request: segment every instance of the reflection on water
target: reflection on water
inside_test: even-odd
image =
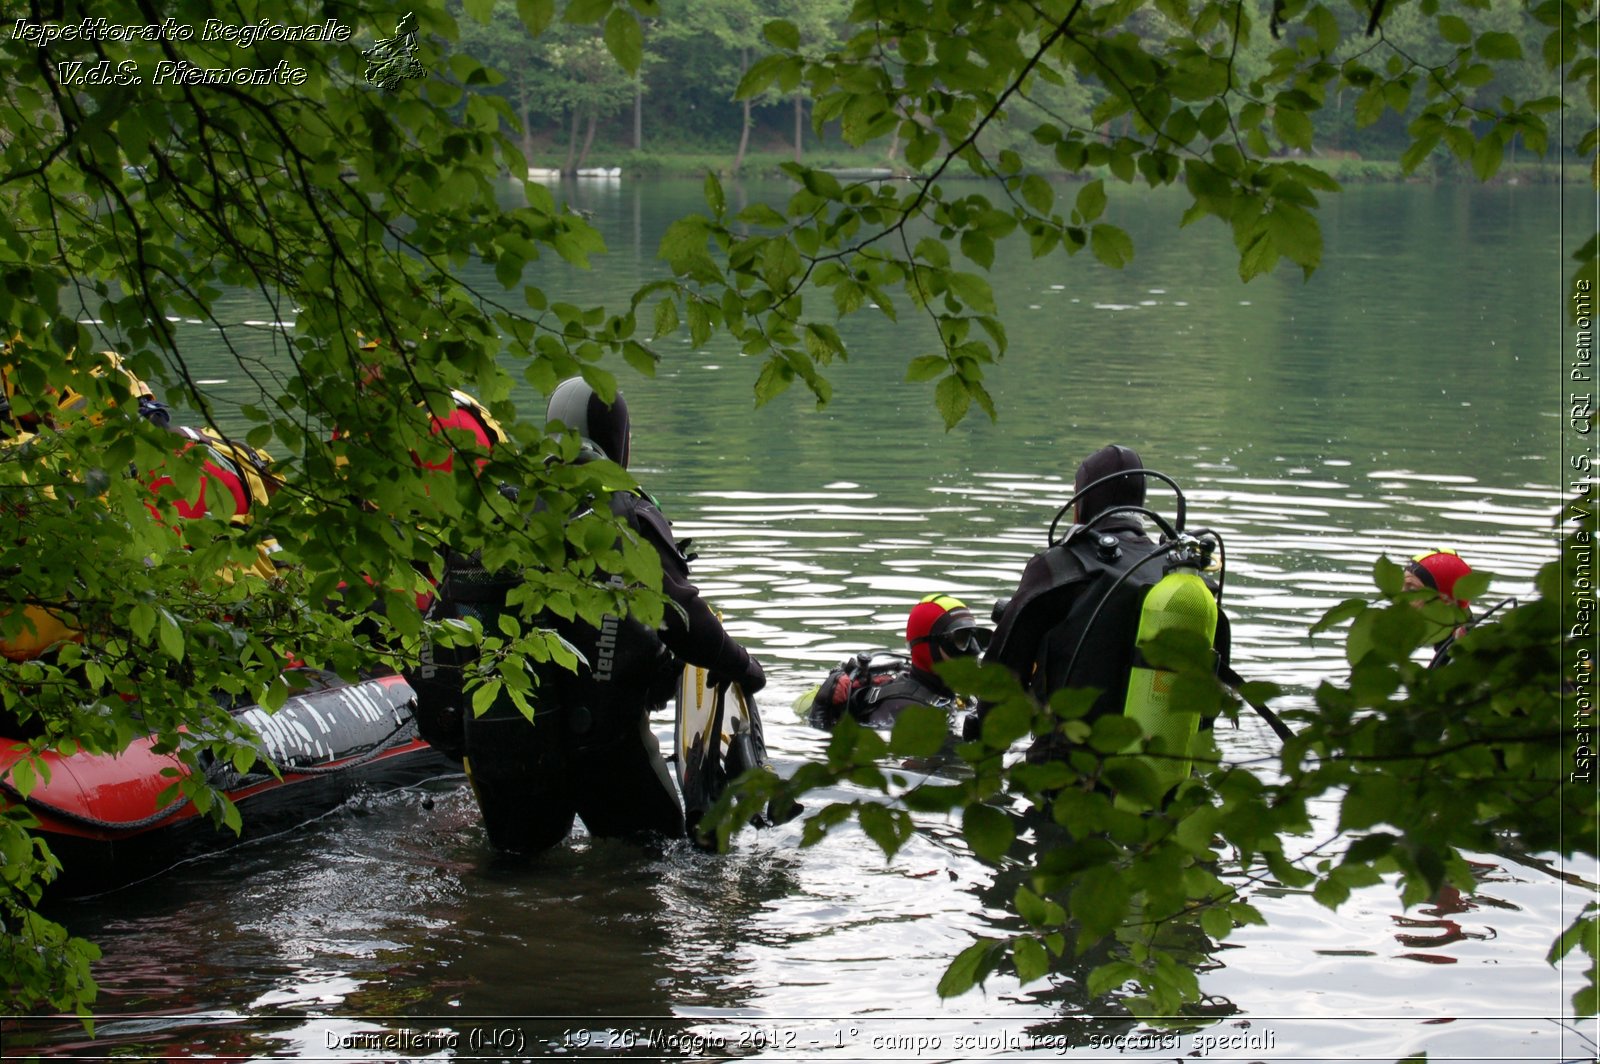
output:
[[[1110,440],[1131,445],[1184,486],[1190,527],[1212,527],[1224,537],[1236,668],[1286,687],[1285,708],[1307,708],[1315,684],[1344,670],[1340,639],[1305,634],[1326,607],[1370,591],[1373,562],[1447,545],[1496,577],[1490,598],[1528,593],[1536,568],[1554,555],[1558,365],[1548,342],[1560,308],[1557,241],[1534,241],[1560,225],[1552,189],[1354,189],[1329,207],[1326,265],[1308,286],[1288,275],[1238,285],[1231,244],[1220,231],[1172,237],[1180,204],[1157,194],[1114,203],[1140,254],[1121,275],[1080,258],[998,262],[996,284],[1013,347],[990,377],[1002,418],[945,431],[923,386],[901,384],[904,361],[930,344],[913,317],[843,323],[859,355],[833,373],[837,399],[824,411],[796,395],[752,412],[753,366],[733,349],[666,342],[656,378],[623,377],[634,419],[635,472],[698,551],[699,586],[768,668],[768,739],[781,772],[819,754],[821,740],[786,708],[847,653],[900,642],[907,609],[929,591],[953,593],[980,612],[1009,591],[1069,492],[1076,459]],[[996,976],[984,993],[940,1002],[934,988],[947,962],[975,936],[1016,933],[1002,906],[1012,885],[969,857],[954,823],[924,816],[910,844],[890,862],[854,828],[800,851],[798,823],[741,838],[735,854],[716,860],[675,845],[660,853],[581,837],[538,860],[506,865],[489,855],[464,784],[453,780],[348,808],[308,829],[60,913],[103,945],[101,1047],[169,1054],[330,1055],[380,1032],[490,1030],[470,1017],[515,1017],[516,1054],[649,1056],[649,1039],[698,1037],[707,1056],[825,1054],[907,1059],[915,1036],[941,1039],[936,1059],[1089,1053],[1094,1038],[1124,1037],[1125,1055],[1184,1056],[1119,1017],[1097,1017],[1082,981],[1092,956],[1027,989]],[[1594,1054],[1591,1034],[1559,1025],[1578,974],[1543,961],[1552,938],[1589,892],[1536,863],[1483,856],[1479,891],[1403,912],[1390,886],[1361,891],[1334,914],[1295,890],[1254,889],[1269,926],[1242,929],[1221,949],[1198,943],[1195,962],[1221,1035],[1274,1040],[1265,1056],[1394,1059],[1415,1052],[1573,1059]],[[555,299],[619,299],[651,272],[658,233],[698,186],[623,182],[565,189],[573,205],[593,211],[612,251],[590,275],[554,271],[538,279]],[[1239,759],[1271,755],[1276,740],[1253,716],[1219,739]],[[246,389],[193,326],[213,395],[238,403]],[[70,1025],[51,1024],[8,1039],[7,1053],[82,1044]],[[1156,490],[1151,505],[1173,514],[1172,493]],[[272,358],[273,329],[261,328],[262,358]],[[812,801],[861,797],[846,787]]]

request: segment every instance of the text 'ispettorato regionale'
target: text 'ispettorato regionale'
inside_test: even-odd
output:
[[[114,23],[103,17],[87,17],[77,22],[37,22],[27,19],[16,19],[10,38],[43,48],[59,42],[214,42],[247,49],[262,41],[345,43],[352,37],[352,30],[335,19],[309,24],[286,24],[263,19],[255,23],[234,24],[208,18],[199,29],[169,17],[160,22],[141,24]],[[185,60],[162,59],[149,71],[151,84],[302,84],[308,76],[305,68],[292,66],[282,59],[272,67],[202,67]],[[64,61],[57,68],[64,85],[143,84],[146,78],[137,61],[103,59],[96,63]]]

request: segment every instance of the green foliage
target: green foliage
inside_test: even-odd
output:
[[[1400,591],[1398,566],[1384,560],[1375,568],[1378,600],[1353,599],[1329,610],[1314,632],[1348,623],[1349,684],[1323,683],[1276,763],[1265,768],[1229,760],[1226,741],[1202,732],[1195,754],[1196,774],[1163,794],[1142,761],[1167,757],[1121,716],[1083,725],[1081,698],[1057,696],[1049,709],[1038,706],[1003,668],[961,661],[940,667],[954,688],[989,704],[981,739],[956,747],[961,772],[909,786],[875,767],[884,745],[835,736],[825,765],[807,765],[787,784],[787,795],[846,780],[879,792],[878,799],[835,805],[805,825],[808,844],[857,815],[870,838],[883,843],[884,809],[958,814],[970,850],[1018,885],[1011,905],[1029,931],[1009,941],[980,939],[955,958],[938,986],[945,997],[965,992],[1007,966],[1026,983],[1075,958],[1090,958],[1087,985],[1093,995],[1117,997],[1136,1014],[1178,1016],[1201,999],[1194,967],[1238,926],[1263,922],[1248,897],[1256,884],[1306,889],[1329,908],[1394,874],[1404,905],[1421,904],[1448,886],[1470,891],[1474,882],[1463,852],[1596,853],[1596,788],[1571,780],[1573,738],[1562,729],[1573,693],[1592,688],[1592,634],[1561,625],[1563,602],[1578,589],[1563,587],[1559,561],[1541,569],[1534,600],[1507,606],[1451,643],[1444,667],[1427,668],[1428,645],[1462,619],[1434,594]],[[1206,662],[1177,645],[1150,651],[1176,671],[1181,710],[1232,718],[1242,707],[1211,675]],[[1577,916],[1549,951],[1551,964],[1580,947],[1591,961],[1572,1005],[1578,1015],[1595,1014],[1600,925],[1593,904]],[[1312,828],[1307,809],[1331,799],[1339,809],[1333,837],[1299,842]],[[1592,510],[1568,530],[1568,551],[1593,543]],[[1018,736],[1032,736],[1034,757],[1008,764],[1006,754]],[[1255,702],[1278,693],[1269,685],[1248,685]]]
[[[1126,232],[1108,220],[1107,181],[1182,186],[1192,199],[1184,224],[1209,216],[1230,227],[1245,281],[1290,262],[1308,279],[1322,261],[1319,197],[1340,187],[1325,169],[1292,156],[1319,150],[1317,123],[1332,101],[1351,100],[1360,124],[1380,122],[1391,111],[1408,119],[1404,169],[1419,168],[1441,144],[1484,180],[1494,175],[1515,142],[1543,154],[1562,79],[1591,86],[1596,78],[1593,39],[1576,46],[1563,34],[1583,18],[1575,4],[1554,0],[1530,14],[1503,5],[1391,3],[1368,31],[1368,13],[1304,2],[1230,8],[1207,2],[1015,5],[994,0],[954,6],[923,0],[864,0],[852,13],[857,29],[820,58],[802,51],[791,23],[770,23],[764,40],[777,50],[747,67],[739,96],[810,86],[817,132],[833,121],[852,146],[892,136],[916,175],[905,184],[854,183],[796,167],[796,189],[781,217],[758,226],[714,217],[695,229],[694,256],[664,243],[662,253],[678,279],[674,299],[703,309],[699,343],[720,327],[764,363],[756,384],[757,403],[768,402],[798,381],[823,404],[830,394],[826,368],[843,350],[807,341],[812,321],[871,309],[896,321],[907,308],[923,318],[933,345],[913,353],[907,380],[933,385],[933,400],[949,427],[976,409],[995,417],[983,370],[1006,352],[1005,332],[982,277],[1003,238],[1025,235],[1034,256],[1088,249],[1105,265],[1120,269],[1136,252]],[[1048,148],[1053,169],[1092,178],[1064,211],[1048,179],[1028,171],[1021,151],[993,139],[999,129],[1020,133],[1031,149]],[[1046,97],[1066,86],[1083,90],[1081,114]],[[1550,71],[1532,80],[1515,75],[1537,49]],[[984,179],[978,187],[950,181],[957,175]]]
[[[494,181],[525,166],[506,101],[478,93],[494,79],[477,62],[444,52],[459,26],[437,4],[416,9],[420,63],[429,75],[382,93],[364,79],[361,47],[391,32],[409,7],[360,3],[339,9],[351,44],[261,39],[246,51],[221,41],[56,41],[43,51],[17,42],[0,53],[0,315],[15,338],[3,355],[16,411],[49,413],[54,428],[1,446],[0,638],[25,639],[51,610],[75,636],[30,661],[0,660],[0,716],[37,751],[115,753],[146,732],[180,760],[168,794],[237,829],[238,815],[197,770],[204,760],[247,765],[250,741],[216,698],[281,705],[286,656],[350,677],[411,661],[422,638],[478,638],[484,653],[477,705],[497,688],[527,711],[531,662],[575,659],[537,620],[544,611],[591,620],[628,609],[650,624],[661,620],[660,561],[602,515],[571,521],[589,499],[633,481],[608,462],[575,467],[576,439],[546,436],[541,420],[519,417],[507,399],[517,379],[543,391],[579,372],[606,393],[616,385],[602,358],[649,362],[632,313],[551,303],[523,275],[550,255],[581,264],[604,247],[594,230],[531,184],[522,205],[497,203]],[[0,974],[10,1006],[85,1010],[94,990],[85,968],[94,951],[32,911],[57,864],[15,807],[0,820],[0,916],[5,922]],[[174,454],[174,439],[133,413],[126,383],[96,363],[111,348],[190,424],[232,431],[272,453],[283,486],[246,526],[215,518],[178,520],[172,505],[199,487],[199,453]],[[527,573],[512,615],[494,632],[433,631],[412,600],[438,574],[443,549],[481,550],[486,564]],[[239,380],[253,390],[235,410],[198,382],[172,322],[186,317],[213,327],[240,355]],[[447,410],[458,387],[482,399],[515,443],[479,463],[467,440],[432,432],[429,408]],[[156,77],[169,47],[200,68],[285,65],[306,75],[297,86],[198,87]],[[178,0],[158,7],[174,23],[319,23],[317,8]],[[96,57],[102,48],[142,74],[140,85],[64,84],[41,69]],[[293,325],[264,344],[229,302],[242,287]],[[502,290],[468,291],[454,271],[472,258],[492,264]],[[148,6],[115,0],[93,10],[115,26],[152,22]],[[3,774],[8,801],[30,789],[38,762],[24,758]],[[549,24],[553,5],[529,0],[516,8],[527,25]],[[69,388],[87,397],[81,413],[56,412],[54,397]],[[625,54],[635,41],[620,24],[610,36]],[[270,537],[280,566],[256,565]],[[503,5],[474,5],[475,15],[503,16]],[[152,495],[157,472],[174,483]]]
[[[1429,164],[1438,148],[1488,178],[1516,144],[1542,154],[1564,92],[1591,111],[1598,79],[1591,12],[1574,0],[1513,4],[1392,1],[1368,38],[1364,11],[1297,0],[1264,4],[859,0],[838,33],[831,4],[746,0],[672,4],[633,0],[472,0],[461,23],[441,2],[415,7],[422,77],[380,93],[366,81],[361,51],[414,7],[360,0],[338,9],[351,43],[119,40],[114,55],[144,75],[140,85],[63,83],[60,64],[110,55],[106,42],[70,40],[0,50],[0,317],[17,337],[7,356],[19,412],[51,407],[50,390],[77,389],[93,413],[0,451],[2,635],[19,639],[49,609],[81,636],[32,661],[0,663],[0,707],[33,730],[32,750],[115,752],[146,731],[182,762],[171,794],[236,824],[195,768],[203,755],[241,763],[251,755],[214,693],[281,705],[283,651],[347,676],[408,661],[422,638],[477,642],[483,653],[475,704],[503,695],[527,712],[530,662],[575,660],[539,616],[662,618],[659,560],[600,515],[574,520],[589,500],[631,481],[609,462],[573,466],[578,444],[512,409],[514,381],[544,392],[574,373],[610,395],[616,358],[645,373],[655,365],[638,317],[660,339],[685,326],[697,346],[722,332],[761,365],[753,385],[758,405],[798,383],[826,403],[829,366],[849,355],[836,321],[868,310],[923,327],[907,370],[952,427],[975,409],[996,417],[984,372],[1008,347],[986,272],[1004,239],[1123,266],[1136,252],[1115,218],[1114,184],[1180,185],[1192,200],[1185,223],[1209,217],[1230,228],[1246,280],[1288,261],[1309,276],[1322,260],[1316,210],[1338,182],[1286,150],[1317,151],[1325,117],[1346,104],[1369,126],[1404,121],[1407,167]],[[1243,868],[1334,901],[1381,869],[1400,873],[1408,899],[1467,876],[1455,852],[1510,835],[1535,848],[1594,853],[1592,832],[1554,838],[1552,824],[1593,824],[1592,795],[1562,787],[1552,743],[1561,679],[1554,576],[1541,577],[1541,596],[1462,638],[1448,668],[1426,672],[1409,659],[1439,620],[1408,602],[1350,605],[1351,681],[1325,687],[1270,783],[1201,742],[1200,775],[1162,796],[1144,759],[1158,758],[1122,720],[1086,722],[1081,693],[1037,707],[1003,676],[952,671],[952,680],[994,703],[959,781],[911,785],[876,766],[891,748],[919,755],[931,742],[925,719],[889,737],[841,727],[827,758],[786,783],[758,773],[723,805],[721,835],[784,795],[844,779],[887,798],[826,805],[806,823],[808,842],[854,817],[887,854],[909,837],[909,810],[957,810],[974,852],[1023,869],[1029,934],[964,951],[939,988],[957,994],[1007,962],[1028,978],[1063,957],[1106,951],[1089,984],[1103,993],[1137,981],[1140,1009],[1173,1012],[1199,993],[1186,959],[1254,911],[1209,869],[1222,840]],[[649,79],[654,62],[755,102],[809,98],[813,133],[835,128],[852,148],[888,140],[918,176],[905,183],[863,183],[790,163],[794,192],[782,208],[729,211],[719,182],[707,182],[708,214],[674,224],[660,246],[669,278],[645,287],[625,309],[553,303],[526,276],[553,255],[581,266],[605,249],[595,231],[533,183],[516,206],[495,201],[495,180],[525,173],[535,115],[600,118],[640,86],[615,61]],[[275,454],[283,486],[252,525],[171,517],[200,474],[128,408],[126,389],[88,365],[110,347],[195,425],[245,424],[244,439]],[[14,808],[0,822],[1,977],[16,1006],[87,1007],[91,950],[32,911],[55,863]],[[436,628],[413,605],[450,547],[527,578],[496,630]],[[316,5],[108,0],[93,10],[110,24],[317,23]],[[233,411],[197,382],[171,322],[185,317],[218,329],[254,392]],[[1284,849],[1314,796],[1343,788],[1348,849],[1321,868]],[[480,396],[515,444],[484,457],[429,425],[457,387]],[[172,52],[202,68],[281,65],[305,76],[290,86],[193,86],[154,75]],[[253,292],[292,327],[252,349],[226,309],[232,289]],[[1060,734],[1067,757],[1008,766],[1003,755],[1019,738]],[[1195,673],[1183,680],[1194,712],[1237,712],[1213,681]],[[498,289],[470,291],[456,274],[470,260],[492,266]],[[1088,180],[1070,200],[1031,162]],[[1588,915],[1557,945],[1595,953]],[[283,567],[249,575],[270,532]],[[1579,282],[1594,284],[1594,241],[1578,253]],[[23,759],[6,780],[26,792],[36,762]],[[175,484],[147,511],[154,470]]]

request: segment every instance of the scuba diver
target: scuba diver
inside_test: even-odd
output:
[[[980,627],[971,611],[960,601],[948,595],[932,594],[923,598],[909,613],[905,632],[910,655],[887,650],[864,651],[837,665],[809,697],[803,696],[797,705],[816,729],[829,730],[847,713],[862,725],[890,729],[901,711],[912,705],[926,705],[948,712],[954,734],[959,734],[968,704],[954,693],[934,670],[936,663],[962,657],[976,657],[989,643],[990,630]]]
[[[640,491],[618,490],[607,499],[610,510],[661,557],[663,593],[671,600],[659,630],[628,616],[607,615],[598,626],[547,615],[542,619],[582,655],[575,672],[552,663],[536,666],[538,683],[531,723],[503,695],[479,716],[466,709],[461,685],[473,651],[439,645],[407,678],[418,692],[424,737],[465,763],[491,842],[500,849],[533,853],[561,843],[577,816],[595,837],[657,835],[676,838],[687,834],[683,810],[650,725],[650,713],[672,697],[684,661],[709,669],[713,683],[733,682],[752,695],[767,682],[760,664],[728,634],[689,578],[688,559],[673,537],[671,525],[651,499]],[[607,459],[626,469],[630,451],[629,412],[620,391],[609,405],[586,382],[574,377],[557,386],[548,403],[548,421],[581,437],[580,463]],[[452,554],[440,590],[434,618],[476,616],[490,632],[520,579],[515,573],[487,572],[477,557]]]
[[[984,660],[1004,663],[1041,701],[1065,686],[1099,688],[1092,716],[1121,711],[1134,658],[1140,595],[1107,597],[1112,581],[1138,566],[1144,579],[1129,579],[1141,591],[1161,577],[1161,566],[1144,564],[1161,546],[1146,532],[1139,515],[1146,514],[1146,472],[1136,450],[1111,444],[1090,455],[1077,467],[1072,504],[1075,522],[1064,537],[1028,561],[1015,594],[997,606],[997,628]],[[1225,615],[1218,611],[1215,645],[1221,661],[1226,664],[1229,636]],[[1093,642],[1082,646],[1090,620],[1098,630],[1088,637]]]
[[[1456,598],[1453,593],[1460,578],[1471,573],[1472,569],[1454,550],[1437,549],[1414,556],[1404,567],[1402,590],[1409,591],[1426,589],[1438,592],[1440,598],[1454,601],[1460,608],[1469,608],[1469,601],[1464,598]]]
[[[1050,528],[1049,546],[1028,561],[1014,596],[995,605],[996,629],[984,661],[1004,664],[1041,703],[1065,688],[1092,688],[1098,692],[1085,720],[1121,713],[1137,718],[1150,735],[1166,735],[1171,743],[1186,745],[1197,729],[1211,723],[1171,706],[1161,672],[1145,663],[1138,644],[1171,627],[1189,628],[1212,645],[1220,676],[1228,680],[1229,624],[1220,607],[1221,577],[1211,561],[1221,550],[1221,538],[1209,529],[1190,534],[1183,531],[1185,501],[1179,491],[1175,526],[1145,507],[1147,477],[1176,486],[1168,477],[1145,468],[1139,454],[1126,446],[1109,445],[1092,453],[1077,467],[1071,508],[1076,522],[1057,540],[1055,528],[1068,507],[1064,505]],[[1064,755],[1067,741],[1059,730],[1034,741],[1029,760],[1046,761]],[[1142,518],[1149,517],[1163,532],[1159,542],[1147,534]]]

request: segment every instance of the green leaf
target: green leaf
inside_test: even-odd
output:
[[[1437,133],[1420,137],[1411,144],[1402,154],[1399,161],[1403,172],[1408,173],[1414,172],[1436,148],[1442,135]]]
[[[907,809],[919,812],[932,812],[947,813],[963,804],[967,793],[965,788],[956,786],[938,786],[925,783],[902,794],[900,799]]]
[[[1054,188],[1048,180],[1036,174],[1029,174],[1023,178],[1021,185],[1021,193],[1026,203],[1041,215],[1048,215],[1053,208],[1055,197]]]
[[[936,355],[918,356],[909,364],[905,380],[909,382],[919,382],[932,380],[942,375],[951,368],[949,360],[945,356]]]
[[[488,710],[495,702],[503,687],[503,681],[497,678],[492,678],[483,682],[472,694],[471,704],[474,715],[480,716]]]
[[[1574,920],[1550,947],[1546,959],[1549,964],[1554,965],[1564,957],[1576,946],[1586,941],[1592,944],[1585,950],[1592,955],[1600,956],[1600,940],[1595,939],[1600,933],[1600,923],[1592,918],[1580,916]]]
[[[1091,230],[1090,239],[1091,249],[1096,258],[1107,266],[1120,269],[1132,260],[1134,253],[1133,241],[1124,231],[1113,225],[1103,223],[1094,225]]]
[[[796,26],[790,21],[780,19],[769,21],[763,26],[762,35],[766,40],[776,48],[787,51],[797,51],[800,46],[800,33]]]
[[[863,830],[882,850],[886,858],[893,857],[909,837],[912,829],[910,819],[903,810],[893,810],[874,803],[865,803],[860,807],[858,817]]]
[[[1065,912],[1057,902],[1043,898],[1024,886],[1019,886],[1014,897],[1013,906],[1017,913],[1033,927],[1044,929],[1060,926],[1066,919]]]
[[[130,612],[129,619],[129,626],[136,639],[143,643],[148,644],[153,633],[157,618],[155,609],[147,603],[141,602],[135,605]]]
[[[1013,959],[1019,981],[1024,984],[1043,977],[1048,973],[1049,967],[1048,955],[1042,944],[1035,938],[1024,936],[1013,940]]]
[[[1478,54],[1486,60],[1495,61],[1517,61],[1523,58],[1521,45],[1517,37],[1510,33],[1498,31],[1486,31],[1478,35],[1475,47]]]
[[[734,93],[734,100],[744,100],[758,95],[769,88],[774,81],[779,81],[792,66],[792,62],[789,56],[779,54],[765,56],[753,63],[741,79]]]
[[[1314,215],[1300,206],[1279,200],[1265,219],[1270,234],[1279,252],[1304,268],[1308,273],[1320,264],[1323,247],[1321,232]]]
[[[1472,162],[1473,170],[1480,181],[1488,181],[1498,170],[1504,160],[1504,143],[1498,130],[1490,130],[1478,143],[1473,153]]]
[[[1274,112],[1273,119],[1274,128],[1286,146],[1309,151],[1312,147],[1314,131],[1310,117],[1300,110],[1290,107],[1280,105]]]
[[[1472,39],[1472,32],[1470,27],[1464,19],[1454,15],[1441,15],[1438,19],[1438,26],[1441,37],[1447,42],[1460,45],[1469,43]]]
[[[1206,935],[1219,942],[1227,937],[1233,928],[1233,921],[1226,908],[1214,905],[1203,908],[1200,915],[1201,929]]]
[[[1475,570],[1460,577],[1455,584],[1453,591],[1454,597],[1461,599],[1476,600],[1484,596],[1488,591],[1492,578],[1492,574],[1484,570]]]
[[[1370,607],[1366,599],[1350,598],[1327,610],[1317,622],[1310,628],[1309,633],[1314,635],[1330,629],[1347,620],[1354,618]]]
[[[994,968],[994,953],[1004,945],[992,939],[980,939],[959,953],[939,980],[937,991],[941,998],[954,997],[966,992],[980,983]]]
[[[1333,52],[1340,41],[1340,32],[1336,17],[1324,6],[1319,4],[1306,14],[1306,22],[1315,32],[1319,49],[1324,55]]]
[[[707,172],[704,183],[704,196],[715,217],[720,219],[726,213],[726,198],[720,180],[715,172]]]
[[[614,8],[605,20],[603,36],[607,48],[623,70],[630,74],[637,73],[642,62],[643,52],[643,34],[638,20],[631,12],[621,8]]]
[[[31,757],[24,757],[13,763],[9,769],[9,783],[23,799],[27,799],[37,784],[38,778],[35,769],[35,760]]]
[[[1404,568],[1384,555],[1380,555],[1374,562],[1373,573],[1374,583],[1385,596],[1393,597],[1401,592],[1404,580]]]
[[[971,404],[971,396],[966,382],[954,373],[941,379],[936,388],[935,398],[937,407],[944,421],[947,430],[952,428],[964,418]]]
[[[576,25],[591,24],[606,16],[613,6],[613,0],[569,0],[563,14],[563,21]]]
[[[1075,208],[1083,224],[1092,222],[1099,218],[1103,212],[1107,202],[1103,180],[1098,179],[1084,185],[1079,191],[1075,201]]]
[[[182,662],[185,651],[185,642],[183,630],[177,618],[166,608],[159,609],[158,642],[163,652],[174,662]]]
[[[991,287],[988,281],[975,274],[959,272],[951,272],[947,279],[951,292],[968,308],[980,314],[996,314],[996,308]]]
[[[653,339],[658,339],[671,334],[679,328],[680,321],[675,300],[670,297],[662,300],[657,304],[654,315],[654,324]]]
[[[943,746],[949,729],[948,715],[944,710],[924,705],[911,705],[902,710],[896,718],[889,739],[889,750],[896,755],[914,757],[927,757],[938,753]]]
[[[555,0],[517,0],[518,15],[531,37],[539,37],[548,27],[555,18]]]
[[[1110,963],[1098,966],[1091,971],[1087,980],[1087,990],[1091,996],[1099,997],[1118,990],[1130,983],[1137,982],[1143,973],[1138,967],[1126,961],[1114,961]]]
[[[638,342],[631,340],[626,340],[622,346],[622,355],[629,366],[642,375],[648,377],[654,376],[659,360],[658,356]]]
[[[973,262],[986,269],[992,268],[994,258],[994,240],[988,234],[969,229],[961,235],[960,244],[962,253]]]
[[[998,863],[1008,851],[1015,836],[1011,818],[1003,812],[988,805],[974,804],[966,808],[963,817],[963,834],[976,856],[989,863]]]
[[[1116,929],[1127,914],[1131,891],[1129,885],[1113,867],[1101,865],[1089,869],[1082,875],[1070,898],[1070,912],[1090,940],[1098,940]]]

